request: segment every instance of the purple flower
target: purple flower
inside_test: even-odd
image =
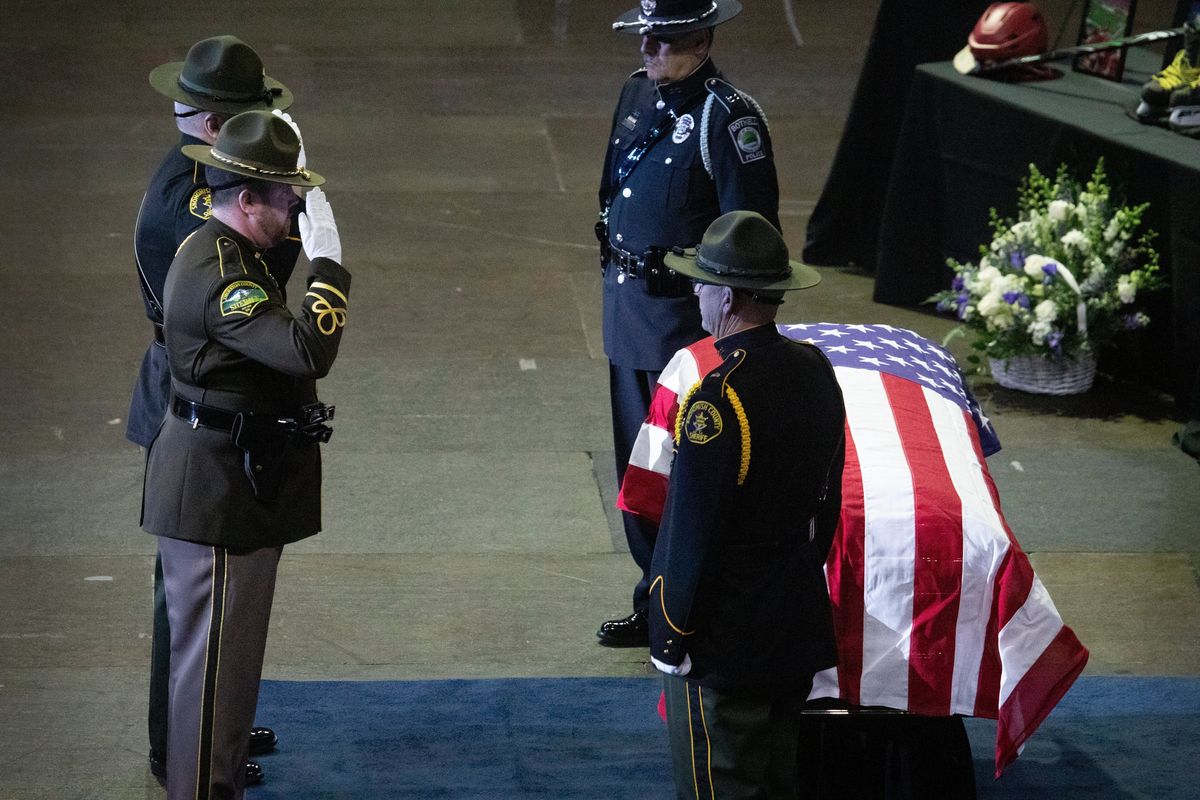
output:
[[[1053,277],[1057,275],[1059,266],[1056,262],[1050,261],[1043,265],[1042,270],[1049,277]]]
[[[1011,305],[1015,304],[1025,309],[1030,309],[1030,301],[1027,295],[1022,292],[1010,291],[1003,294],[1005,302]]]
[[[1012,267],[1018,270],[1022,268],[1025,260],[1021,250],[1015,250],[1009,254],[1009,260]]]
[[[1046,338],[1046,342],[1053,351],[1057,353],[1061,353],[1061,342],[1064,335],[1058,331],[1052,331]]]
[[[956,275],[952,282],[952,290],[961,292],[965,287],[965,282],[964,278],[960,275]]]
[[[1126,330],[1136,330],[1146,326],[1149,322],[1149,318],[1144,314],[1139,312],[1123,315],[1121,318],[1123,325]]]

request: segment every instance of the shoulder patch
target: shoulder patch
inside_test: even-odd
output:
[[[697,445],[703,445],[717,438],[721,433],[724,427],[720,412],[714,405],[704,400],[700,400],[691,405],[684,423],[684,431],[689,441]]]
[[[266,291],[256,283],[242,280],[232,283],[224,289],[220,299],[220,306],[222,318],[236,313],[250,316],[257,305],[269,299]]]
[[[729,124],[728,130],[734,142],[740,160],[744,164],[763,159],[766,155],[760,121],[756,116],[744,116]]]
[[[205,186],[195,190],[189,198],[188,207],[189,213],[196,217],[205,220],[210,219],[212,210],[211,199],[211,191],[209,187]]]

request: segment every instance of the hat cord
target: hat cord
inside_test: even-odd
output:
[[[282,89],[278,87],[264,87],[261,92],[237,96],[227,96],[214,94],[192,84],[181,73],[177,82],[180,87],[188,93],[200,96],[217,102],[252,103],[260,101],[264,102],[268,105],[273,105],[274,98],[282,95]]]
[[[309,179],[309,171],[303,167],[285,171],[264,169],[256,166],[240,162],[222,154],[214,148],[210,148],[210,155],[216,160],[229,165],[234,166],[254,172],[258,174],[290,177],[297,176],[301,177],[305,179]]]
[[[702,21],[718,11],[718,4],[714,1],[710,9],[693,18],[681,19],[651,20],[640,14],[637,21],[625,22],[619,21],[612,23],[613,30],[620,30],[627,27],[642,26],[638,33],[643,34],[651,32],[654,28],[659,27],[689,24]]]

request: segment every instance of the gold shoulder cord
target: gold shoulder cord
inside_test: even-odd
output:
[[[735,413],[739,424],[741,435],[741,455],[737,481],[737,485],[742,485],[746,479],[750,463],[751,445],[749,423],[742,404],[738,395],[731,386],[726,385],[724,389],[731,406]]]

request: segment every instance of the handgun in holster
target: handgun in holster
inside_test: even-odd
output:
[[[601,273],[603,274],[611,255],[611,245],[608,238],[608,228],[607,215],[605,212],[595,224],[594,232],[600,246],[599,251],[600,265]]]
[[[276,506],[285,471],[284,467],[293,439],[291,432],[276,419],[266,415],[243,412],[236,415],[231,431],[232,443],[243,450],[243,466],[256,500],[271,508]]]

